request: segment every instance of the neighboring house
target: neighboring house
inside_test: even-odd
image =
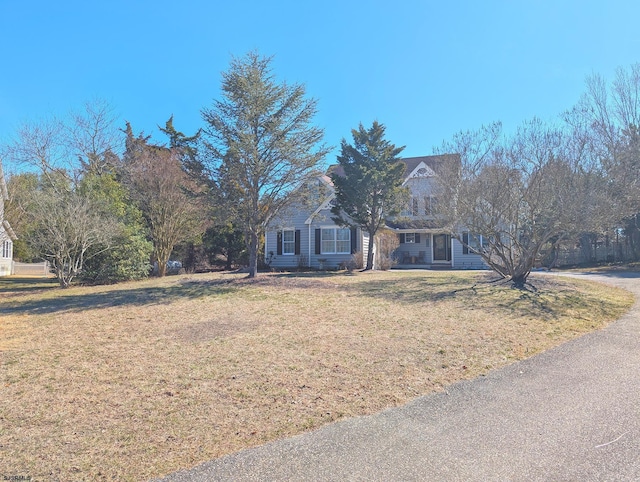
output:
[[[466,246],[444,229],[435,215],[437,200],[436,193],[437,173],[442,163],[459,162],[456,154],[407,158],[401,159],[405,166],[404,185],[409,189],[411,196],[408,206],[400,215],[387,220],[387,227],[398,234],[400,244],[394,255],[398,268],[432,268],[481,269],[488,268],[479,255],[473,252],[473,246],[482,246],[482,239],[462,230],[456,234]],[[331,204],[334,199],[333,185],[330,178],[325,175],[317,178],[316,195],[309,198],[317,201],[307,201],[291,208],[271,223],[266,235],[265,244],[266,261],[272,268],[283,269],[299,267],[326,268],[336,268],[350,262],[354,253],[361,251],[365,260],[370,246],[368,235],[359,229],[346,229],[336,225],[331,218]]]
[[[8,193],[2,169],[2,165],[0,161],[0,276],[6,276],[13,273],[13,242],[16,238],[16,236],[8,222],[4,218],[4,201],[8,200]]]

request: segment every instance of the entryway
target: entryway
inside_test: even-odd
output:
[[[446,234],[433,234],[433,263],[451,263],[451,236]]]

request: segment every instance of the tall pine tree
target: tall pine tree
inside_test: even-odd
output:
[[[312,125],[312,120],[317,111],[315,100],[306,98],[304,85],[277,83],[271,71],[271,58],[261,57],[257,52],[251,52],[243,58],[233,59],[230,69],[222,75],[222,100],[214,102],[212,108],[203,110],[202,114],[207,125],[204,131],[208,138],[206,143],[208,160],[226,209],[235,225],[244,231],[249,250],[249,277],[256,277],[259,244],[267,225],[292,199],[296,187],[304,183],[316,171],[318,164],[329,151],[322,143],[323,130]]]

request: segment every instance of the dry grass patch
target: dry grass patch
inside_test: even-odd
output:
[[[630,293],[581,281],[546,277],[533,280],[538,291],[519,291],[499,283],[490,283],[487,274],[460,272],[387,272],[354,274],[264,275],[254,282],[231,274],[183,276],[113,286],[46,290],[0,290],[0,326],[0,361],[2,368],[0,407],[0,474],[25,474],[41,480],[142,480],[158,476],[245,448],[314,428],[345,417],[373,413],[544,350],[573,337],[598,328],[621,315],[633,303]]]

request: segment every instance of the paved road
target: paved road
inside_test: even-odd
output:
[[[407,405],[370,416],[350,419],[298,436],[240,452],[167,477],[166,482],[227,480],[240,481],[411,481],[640,481],[640,305],[637,301],[631,312],[605,329],[582,337],[530,359],[493,372],[484,377],[451,386],[445,393],[422,397]],[[640,274],[612,273],[589,277],[627,288],[640,297]]]

